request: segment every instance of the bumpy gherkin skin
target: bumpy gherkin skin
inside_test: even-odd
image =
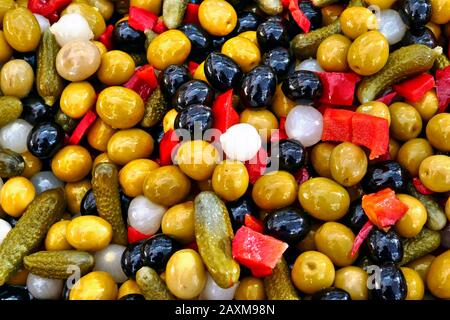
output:
[[[185,12],[187,6],[188,0],[164,0],[163,3],[162,13],[164,22],[168,29],[175,29],[179,27],[182,23]]]
[[[63,189],[59,188],[46,191],[37,196],[31,203],[16,225],[8,234],[0,246],[0,286],[4,284],[12,274],[21,267],[23,258],[28,255],[37,248],[45,237],[48,230],[53,224],[62,218],[66,205],[65,195]]]
[[[136,281],[139,288],[144,296],[146,300],[174,300],[174,296],[171,294],[163,280],[160,277],[155,270],[149,267],[141,267],[136,274]]]
[[[450,66],[450,62],[448,58],[444,55],[446,54],[440,54],[436,59],[435,64],[435,68],[441,70],[449,66]]]
[[[21,114],[23,110],[23,106],[21,101],[17,97],[7,96],[3,96],[1,97],[0,98],[0,128],[13,121],[20,117]]]
[[[412,238],[407,239],[403,241],[403,248],[404,252],[402,261],[400,263],[401,266],[413,261],[430,253],[437,249],[440,245],[441,240],[441,236],[439,232],[423,228],[421,232],[416,236]]]
[[[8,149],[0,148],[0,178],[7,178],[21,175],[25,168],[25,163],[23,157],[19,154]]]
[[[72,275],[74,270],[72,269],[74,266],[79,268],[81,275],[85,275],[93,269],[94,265],[94,257],[90,254],[91,253],[73,250],[66,250],[62,251],[41,251],[27,256],[23,259],[24,267],[30,272],[42,277],[56,279],[65,279]]]
[[[290,273],[287,265],[284,259],[282,257],[273,270],[272,274],[264,278],[264,286],[267,297],[270,300],[298,300],[300,299],[291,281]]]
[[[95,167],[92,180],[92,185],[97,207],[98,215],[111,224],[113,232],[112,242],[121,245],[127,245],[127,231],[122,217],[120,197],[119,191],[118,172],[114,164],[108,163],[100,163]]]
[[[144,127],[151,127],[159,123],[163,119],[165,112],[167,108],[167,102],[161,91],[159,87],[155,89],[145,104],[145,111],[144,116],[140,124]]]
[[[199,252],[209,272],[216,283],[223,288],[228,288],[232,286],[239,280],[240,270],[239,264],[233,259],[232,254],[231,242],[234,236],[228,212],[226,207],[216,194],[212,192],[205,191],[200,193],[195,199],[195,234]]]

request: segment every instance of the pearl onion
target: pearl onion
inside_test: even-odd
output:
[[[121,266],[121,258],[123,253],[126,248],[125,246],[115,244],[111,244],[104,249],[96,252],[95,255],[95,262],[94,271],[103,271],[108,273],[112,276],[116,283],[122,283],[126,281],[127,277],[124,273]]]
[[[39,194],[47,190],[53,189],[64,186],[64,183],[60,180],[50,171],[43,171],[34,175],[30,180],[34,186],[36,194]]]
[[[152,235],[156,233],[159,229],[161,225],[161,221],[164,214],[167,210],[167,208],[154,203],[149,200],[143,196],[138,196],[131,201],[128,211],[128,217],[129,223],[133,228],[142,233],[146,235]]]
[[[55,300],[60,298],[63,288],[63,280],[57,279],[51,279],[42,277],[29,273],[27,280],[27,288],[28,290],[34,298],[42,300]]]
[[[296,65],[295,70],[296,71],[305,70],[315,72],[324,72],[324,71],[316,59],[310,58],[309,58]]]
[[[286,133],[290,139],[294,139],[298,141],[304,145],[302,146],[308,147],[318,143],[321,139],[323,128],[323,118],[321,113],[316,109],[310,106],[299,105],[293,108],[288,114],[286,120],[285,127]]]
[[[48,19],[43,16],[39,14],[34,13],[34,15],[37,20],[40,27],[41,33],[43,33],[50,27],[50,23]]]
[[[208,276],[206,284],[202,292],[199,297],[199,300],[232,300],[235,294],[235,292],[239,284],[239,283],[234,284],[232,287],[225,289],[217,285],[209,273],[208,272]]]
[[[390,9],[380,11],[378,22],[379,30],[387,39],[390,45],[396,44],[401,41],[406,31],[406,25],[397,11]]]
[[[18,153],[23,153],[27,151],[27,139],[32,127],[29,123],[22,119],[18,119],[10,123],[0,129],[0,146],[11,150]]]
[[[87,20],[81,15],[77,13],[64,14],[55,24],[50,27],[51,32],[55,35],[56,40],[61,47],[73,40],[84,40],[88,41],[94,38],[94,35],[88,24]]]
[[[232,160],[236,160],[244,162],[253,158],[257,153],[261,147],[262,142],[259,134],[255,127],[249,124],[244,123],[240,123],[232,126],[223,134],[220,136],[220,140],[222,148],[228,158]]]
[[[6,237],[9,232],[12,228],[10,224],[6,221],[2,219],[0,219],[0,245]]]

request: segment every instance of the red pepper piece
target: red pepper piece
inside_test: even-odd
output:
[[[436,93],[438,98],[439,104],[439,112],[443,112],[446,110],[450,103],[450,65],[442,70],[437,70],[436,73]]]
[[[71,0],[28,0],[28,8],[31,12],[42,15],[50,20],[54,20],[55,17],[58,17],[58,12],[61,11],[73,1]]]
[[[323,129],[322,140],[325,141],[338,141],[336,142],[351,141],[352,139],[352,119],[354,112],[348,110],[328,108],[325,111],[323,118]]]
[[[362,113],[354,113],[352,120],[352,143],[364,146],[371,150],[369,157],[370,160],[374,159],[388,152],[389,142],[389,127],[388,122],[386,119]]]
[[[189,61],[188,64],[188,68],[191,75],[193,76],[199,65],[198,63],[191,61]]]
[[[299,7],[298,0],[290,0],[288,8],[294,20],[301,29],[306,33],[308,33],[310,29],[311,24],[310,22],[303,12]]]
[[[249,181],[252,185],[253,184],[257,181],[259,177],[263,175],[269,162],[269,158],[266,150],[265,150],[262,146],[256,155],[256,156],[249,160],[245,162],[245,164],[247,171],[249,175]]]
[[[154,27],[153,26],[153,31],[158,34],[160,34],[168,30],[168,29],[164,23],[163,18],[161,17],[159,17]]]
[[[408,206],[406,205],[397,198],[394,191],[389,188],[387,188],[376,193],[362,196],[362,207],[365,213],[373,224],[382,229],[389,228],[397,222],[408,210]]]
[[[390,105],[393,100],[397,95],[396,91],[389,93],[384,96],[381,97],[376,100],[377,101],[385,103],[386,105]]]
[[[171,129],[164,133],[164,134],[159,146],[160,154],[160,165],[163,166],[172,164],[172,156],[179,142],[179,138],[176,134],[172,129]]]
[[[326,104],[345,106],[351,106],[353,102],[356,84],[360,80],[359,76],[353,73],[327,72],[317,72],[321,80],[323,89],[323,93],[319,101]]]
[[[158,82],[153,67],[149,65],[144,65],[135,71],[134,75],[122,86],[133,90],[140,95],[143,101],[146,101],[154,90],[158,86]]]
[[[287,244],[270,236],[264,235],[245,226],[242,226],[236,233],[232,243],[232,254],[234,259],[241,264],[249,268],[254,272],[259,273],[262,271],[268,272],[268,269],[273,269],[288,247]]]
[[[414,177],[416,178],[413,178],[413,184],[416,190],[420,193],[426,195],[430,195],[434,193],[434,192],[427,188],[421,181],[418,177]]]
[[[114,28],[114,26],[112,25],[108,25],[104,32],[100,35],[99,40],[107,49],[107,50],[111,50],[113,49],[112,36]]]
[[[130,226],[128,226],[128,241],[130,244],[133,243],[137,242],[141,240],[150,238],[153,235],[147,235],[140,232]]]
[[[261,233],[263,233],[263,229],[264,229],[262,221],[261,221],[255,217],[249,214],[246,214],[245,216],[244,223],[246,227],[250,228],[255,231]]]
[[[186,8],[183,23],[188,24],[186,23],[199,24],[198,13],[200,5],[199,4],[189,3],[188,3]]]
[[[367,237],[374,226],[372,223],[372,222],[369,221],[365,223],[356,237],[353,244],[351,252],[351,256],[353,257],[359,249],[362,244]]]
[[[230,127],[235,124],[239,123],[239,117],[238,113],[234,109],[232,101],[233,97],[233,89],[231,89],[219,95],[216,99],[213,105],[212,110],[214,121],[213,127],[217,129],[223,133]]]
[[[142,8],[132,6],[129,10],[129,20],[128,20],[130,27],[136,30],[144,32],[144,31],[153,29],[158,19],[158,16],[152,12],[149,11]]]
[[[253,276],[257,278],[267,277],[273,273],[273,269],[269,267],[265,267],[264,266],[260,267],[253,267],[251,270]]]
[[[310,175],[307,169],[305,168],[301,168],[301,169],[297,171],[294,175],[295,179],[299,186],[305,182],[310,179]]]
[[[435,81],[432,75],[427,73],[424,73],[420,75],[393,86],[394,90],[401,96],[412,102],[419,102],[426,92],[432,89],[435,85]]]
[[[290,3],[290,0],[281,0],[281,1],[283,8],[288,8]]]
[[[87,131],[94,122],[96,120],[97,116],[93,111],[89,110],[80,121],[69,139],[69,144],[78,145],[82,138],[83,138]]]
[[[141,79],[148,83],[151,88],[155,89],[158,85],[158,81],[156,76],[155,71],[153,66],[147,64],[141,67],[136,71],[136,75]]]

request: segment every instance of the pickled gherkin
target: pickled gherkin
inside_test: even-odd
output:
[[[187,6],[188,0],[164,0],[163,3],[162,12],[164,23],[168,29],[175,29],[179,27],[183,21],[183,19],[185,12]]]
[[[421,232],[416,236],[412,238],[407,239],[403,241],[403,246],[404,252],[402,261],[400,263],[401,266],[406,264],[430,253],[437,249],[440,245],[441,240],[441,236],[439,232],[423,228]]]
[[[269,300],[298,300],[300,299],[292,283],[289,270],[286,261],[282,257],[273,270],[272,274],[264,278],[264,285],[266,294]]]
[[[144,296],[146,300],[173,300],[174,296],[171,294],[163,280],[160,277],[155,270],[149,267],[141,267],[136,274],[136,281],[139,288]]]
[[[144,127],[151,127],[159,123],[163,118],[166,112],[167,106],[168,105],[166,100],[159,87],[155,89],[145,104],[145,111],[144,116],[140,124]]]
[[[21,102],[17,97],[7,96],[1,96],[0,99],[0,128],[13,121],[20,117],[20,114],[21,116],[23,110],[23,106]]]
[[[21,175],[25,168],[25,161],[21,155],[8,149],[0,148],[0,178],[7,178]]]

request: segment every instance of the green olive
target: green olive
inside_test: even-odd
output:
[[[426,127],[426,135],[428,140],[432,146],[441,151],[446,152],[450,152],[450,113],[441,113],[431,118]]]
[[[16,6],[16,2],[13,0],[4,0],[0,1],[0,24],[3,20],[4,16],[7,11],[15,8]]]
[[[416,138],[408,141],[401,146],[398,152],[397,160],[401,166],[405,168],[413,177],[417,176],[419,171],[419,167],[422,161],[429,156],[433,155],[433,149],[429,142],[425,139],[420,138]]]
[[[330,157],[332,152],[336,145],[330,143],[322,142],[323,143],[316,144],[313,148],[311,154],[311,162],[314,169],[319,175],[323,177],[332,178],[330,167]]]
[[[5,63],[10,59],[13,54],[13,50],[9,44],[8,43],[4,35],[4,32],[0,30],[0,64],[4,64]]]
[[[254,185],[252,192],[253,199],[259,208],[267,210],[273,210],[288,206],[295,202],[298,186],[298,185],[295,179],[290,173],[283,171],[276,171],[264,175],[259,178]]]
[[[429,189],[435,192],[446,192],[450,191],[450,157],[445,155],[433,155],[423,160],[419,168],[419,176],[422,183]]]
[[[33,85],[34,79],[34,73],[32,67],[24,60],[19,59],[15,59],[8,62],[3,66],[0,72],[0,88],[4,95],[13,96],[19,98],[23,98],[27,96],[31,90]]]
[[[342,185],[348,187],[355,185],[361,181],[367,170],[368,161],[365,152],[361,148],[354,144],[349,142],[343,142],[334,148],[331,154],[329,163],[330,167],[330,171],[333,179]]]
[[[395,139],[391,138],[389,140],[389,152],[391,160],[395,161],[397,159],[398,153],[400,146],[400,145]]]
[[[246,191],[248,187],[249,181],[249,176],[247,170],[245,166],[242,162],[236,161],[226,160],[219,164],[215,167],[212,179],[212,183],[213,189],[217,195],[224,199],[228,201],[234,201],[243,196]]]
[[[368,295],[367,280],[368,276],[367,272],[363,269],[359,267],[353,266],[349,266],[340,269],[336,271],[335,278],[334,287],[347,291],[350,295],[352,300],[368,300]]]
[[[20,7],[19,8],[13,9],[6,12],[3,19],[3,29],[5,37],[11,47],[20,52],[26,52],[35,50],[39,44],[41,36],[41,32],[39,24],[37,20],[30,10]]]
[[[62,13],[62,15],[70,13],[77,13],[85,18],[94,34],[95,40],[105,31],[106,27],[105,20],[98,9],[88,4],[82,3],[71,3]]]
[[[396,102],[391,105],[389,109],[391,116],[391,121],[390,130],[393,137],[398,140],[402,141],[406,141],[417,137],[420,133],[422,129],[422,119],[420,115],[416,109],[412,106],[406,103],[400,102]]]
[[[428,121],[429,120],[435,115],[438,110],[439,104],[435,89],[434,89],[427,91],[424,95],[419,101],[415,102],[411,102],[407,101],[407,103],[411,104],[419,113],[424,121]]]

